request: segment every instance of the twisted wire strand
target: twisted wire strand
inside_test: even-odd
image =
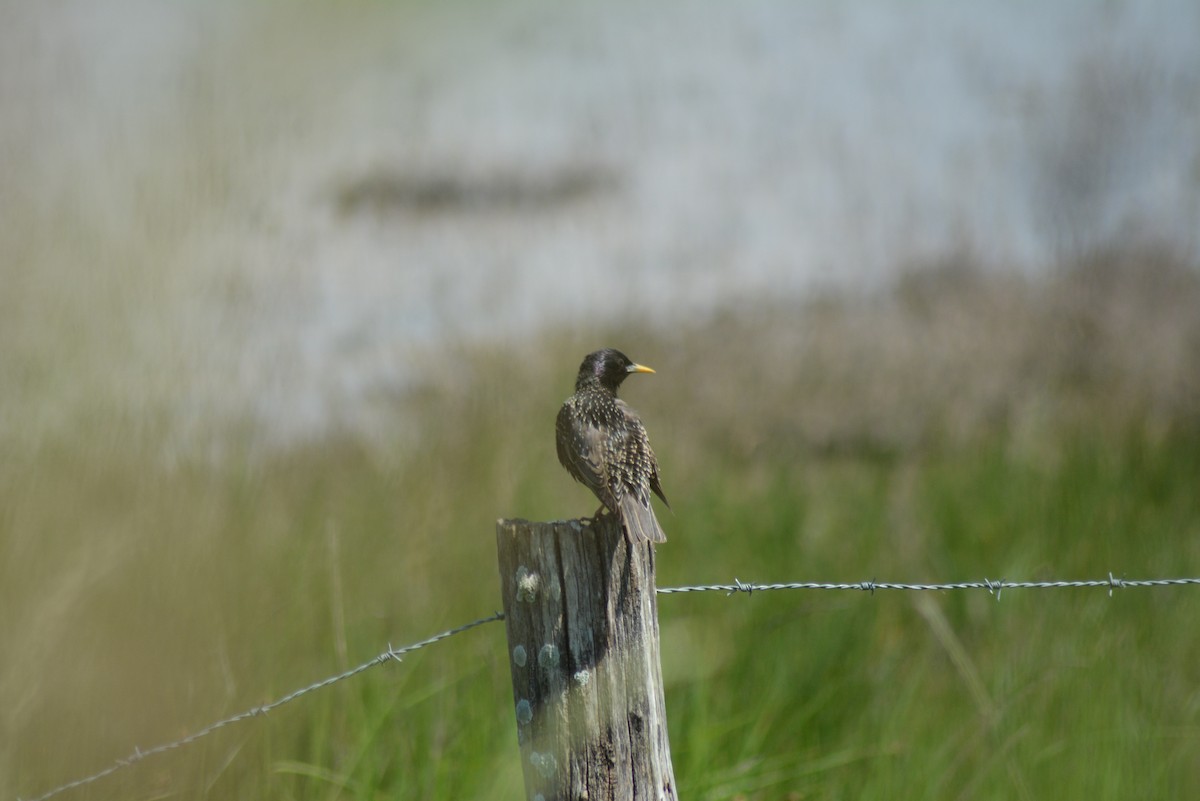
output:
[[[504,618],[503,613],[497,612],[489,616],[439,633],[424,640],[399,648],[394,648],[389,644],[388,649],[372,659],[341,673],[318,681],[294,691],[271,702],[258,706],[208,725],[183,738],[142,750],[136,746],[132,753],[97,773],[66,783],[30,800],[35,801],[45,801],[61,793],[89,784],[150,757],[186,746],[223,728],[251,718],[262,716],[294,700],[315,691],[350,678],[379,665],[392,661],[400,662],[405,655],[469,630]]]
[[[671,594],[701,592],[724,592],[728,595],[779,590],[849,590],[873,593],[878,590],[944,591],[983,589],[999,598],[1003,589],[1042,589],[1107,587],[1111,596],[1114,589],[1188,585],[1200,585],[1200,578],[1140,579],[1126,579],[1115,576],[1110,572],[1107,578],[1079,580],[1026,581],[993,580],[986,578],[981,580],[949,583],[901,583],[870,580],[852,583],[804,582],[766,583],[745,582],[735,578],[732,584],[713,584],[658,588],[658,594]]]
[[[662,595],[705,592],[723,592],[727,595],[786,590],[819,590],[876,592],[885,590],[928,591],[986,590],[998,599],[1004,589],[1108,588],[1110,597],[1114,589],[1193,585],[1200,585],[1200,578],[1128,579],[1118,577],[1110,572],[1107,578],[1079,580],[1017,581],[984,579],[973,581],[946,583],[904,583],[869,580],[851,583],[805,582],[767,583],[746,582],[734,577],[732,584],[689,585],[656,589]],[[350,678],[379,665],[392,661],[400,662],[405,655],[474,628],[505,619],[501,611],[440,633],[400,648],[388,646],[387,650],[370,660],[339,674],[320,680],[272,701],[210,724],[183,738],[144,750],[136,747],[130,755],[91,775],[61,785],[28,801],[44,801],[62,793],[94,782],[152,756],[184,747],[223,728],[251,718],[262,716],[300,697]]]

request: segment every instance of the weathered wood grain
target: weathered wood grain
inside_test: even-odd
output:
[[[630,544],[615,519],[607,515],[589,526],[576,521],[536,522],[503,519],[497,522],[497,547],[519,742],[528,800],[637,801],[677,798],[671,762],[660,666],[653,546],[649,543]]]

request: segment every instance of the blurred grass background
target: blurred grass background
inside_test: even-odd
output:
[[[551,423],[583,352],[600,343],[617,345],[660,372],[628,383],[624,395],[644,414],[675,510],[664,514],[670,541],[660,548],[660,586],[732,580],[937,580],[1195,576],[1200,568],[1200,277],[1161,247],[1099,253],[1041,279],[996,278],[962,259],[913,271],[886,294],[737,309],[666,331],[626,323],[587,340],[570,331],[513,347],[449,349],[420,391],[397,401],[396,413],[421,421],[419,434],[366,439],[346,433],[272,454],[164,460],[152,437],[113,418],[29,453],[8,454],[0,487],[0,674],[2,794],[27,796],[314,680],[498,608],[493,523],[499,515],[549,519],[587,513],[593,502],[556,465]],[[1115,592],[1076,590],[934,595],[805,593],[663,597],[660,608],[672,749],[682,798],[893,798],[1186,797],[1200,775],[1200,643],[1192,636],[1200,597],[1182,588]],[[503,635],[500,625],[475,630],[70,794],[82,798],[496,798],[522,795]]]
[[[310,4],[305,13],[239,3],[147,4],[133,0],[99,15],[83,2],[0,6],[0,801],[35,794],[428,635],[497,609],[494,519],[590,514],[595,501],[557,466],[551,426],[585,352],[611,344],[659,372],[627,383],[624,395],[646,420],[671,500],[658,582],[1040,579],[1200,576],[1200,273],[1195,249],[1197,84],[1186,2],[1003,12],[1000,6],[785,4],[609,8],[612,16],[536,5]],[[682,799],[1191,797],[1200,785],[1200,593],[1173,589],[931,594],[796,593],[662,597],[660,610],[672,751]],[[75,798],[488,799],[523,795],[502,628],[479,628],[60,797]]]

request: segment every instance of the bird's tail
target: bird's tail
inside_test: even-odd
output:
[[[659,543],[665,542],[667,538],[656,518],[647,493],[644,500],[638,498],[632,493],[628,493],[621,501],[621,518],[630,537],[633,542],[649,541]]]

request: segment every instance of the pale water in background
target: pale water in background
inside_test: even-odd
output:
[[[1037,273],[1071,252],[1130,238],[1165,240],[1194,255],[1200,210],[1200,4],[1191,1],[1030,3],[761,2],[368,4],[291,9],[234,3],[121,1],[2,4],[0,27],[0,439],[31,445],[110,415],[164,425],[183,443],[231,421],[246,421],[283,443],[341,426],[367,427],[378,399],[403,394],[446,342],[518,341],[544,330],[585,331],[630,312],[662,322],[761,299],[802,298],[816,288],[873,288],[914,264],[962,252],[988,268]]]

